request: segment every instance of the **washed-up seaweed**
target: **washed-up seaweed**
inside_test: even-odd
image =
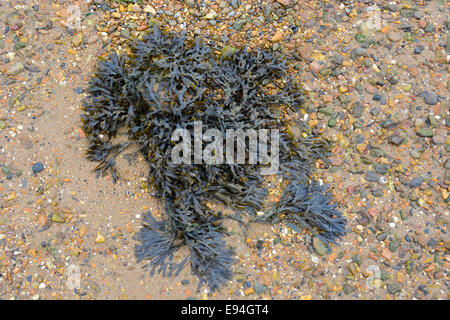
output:
[[[253,219],[261,210],[267,213],[257,218],[273,222],[288,219],[309,230],[328,243],[333,242],[344,233],[345,220],[331,203],[331,195],[311,180],[315,161],[319,159],[326,160],[329,150],[328,143],[316,135],[294,136],[289,128],[294,125],[302,131],[307,131],[307,125],[302,121],[287,120],[285,115],[297,112],[304,102],[303,90],[289,71],[289,61],[271,50],[241,48],[229,55],[218,55],[219,50],[212,44],[206,44],[198,38],[188,39],[184,33],[176,34],[165,33],[156,27],[141,40],[131,43],[131,54],[121,55],[114,53],[99,63],[89,83],[81,117],[88,142],[87,158],[98,163],[96,170],[98,175],[110,174],[115,182],[119,177],[115,165],[116,157],[132,144],[136,145],[149,166],[148,180],[165,209],[165,217],[160,221],[155,220],[149,212],[144,214],[142,227],[136,237],[135,253],[138,261],[146,261],[152,272],[159,272],[168,276],[177,274],[189,260],[193,274],[200,278],[199,287],[206,282],[212,292],[216,290],[232,277],[233,250],[227,247],[224,238],[227,233],[222,225],[224,215],[209,208],[208,203],[219,203]],[[174,163],[170,156],[175,144],[171,139],[174,130],[182,128],[194,135],[195,121],[202,121],[202,130],[217,129],[225,136],[226,129],[279,129],[279,176],[291,181],[278,204],[272,208],[266,209],[267,190],[264,186],[265,177],[259,172],[266,164],[198,164]],[[174,254],[181,246],[188,246],[190,253],[182,262],[175,262]],[[121,129],[126,130],[127,142],[113,143]],[[250,148],[246,145],[246,155]]]
[[[292,222],[309,231],[324,242],[328,249],[330,249],[329,244],[332,243],[337,244],[335,240],[345,234],[346,219],[342,215],[342,213],[336,210],[337,203],[332,202],[332,195],[328,190],[327,185],[321,185],[315,181],[297,180],[295,179],[285,188],[279,202],[264,215],[263,220],[267,220],[275,223],[285,219]]]

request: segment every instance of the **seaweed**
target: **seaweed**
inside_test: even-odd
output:
[[[95,169],[98,175],[110,174],[114,181],[120,178],[115,166],[115,158],[131,145],[135,144],[149,166],[148,179],[156,196],[164,206],[165,216],[161,221],[154,220],[150,212],[144,214],[142,227],[136,236],[135,254],[138,261],[146,261],[152,273],[159,272],[167,276],[177,274],[189,260],[192,272],[200,279],[199,286],[207,282],[211,291],[217,290],[232,276],[233,250],[227,246],[224,237],[227,233],[222,224],[225,216],[209,208],[208,203],[219,203],[231,208],[239,215],[246,215],[251,219],[257,218],[257,213],[266,207],[267,190],[264,186],[265,177],[259,171],[267,165],[261,163],[251,164],[247,156],[244,164],[199,164],[175,163],[170,160],[175,143],[170,139],[176,129],[187,129],[193,139],[196,121],[202,121],[202,133],[209,129],[217,129],[224,137],[228,129],[239,130],[256,129],[279,130],[279,169],[277,174],[292,182],[277,205],[262,217],[268,221],[276,222],[283,216],[288,216],[323,239],[334,242],[336,237],[343,234],[345,221],[329,202],[331,196],[314,183],[307,183],[312,178],[315,161],[319,159],[326,161],[329,154],[329,143],[315,134],[293,136],[289,127],[296,126],[303,132],[310,131],[305,122],[284,116],[296,114],[305,101],[303,91],[291,72],[288,59],[280,54],[270,50],[241,48],[226,56],[217,55],[218,49],[214,44],[206,44],[199,38],[189,39],[185,33],[175,34],[167,33],[155,26],[151,32],[139,40],[130,43],[131,53],[127,55],[113,53],[99,63],[88,84],[87,97],[83,102],[82,127],[88,140],[87,159],[98,163]],[[174,254],[181,246],[187,246],[191,252],[182,262],[174,262]],[[113,142],[124,131],[127,142]],[[224,155],[236,156],[236,152],[225,150]],[[234,217],[237,222],[244,223],[240,217]],[[245,143],[246,156],[250,147]]]
[[[282,220],[286,220],[308,230],[324,242],[330,252],[330,243],[337,244],[337,239],[346,234],[345,233],[346,220],[336,208],[337,204],[332,202],[332,195],[328,190],[327,185],[321,185],[315,181],[299,180],[295,179],[289,183],[283,192],[280,201],[263,216],[260,220],[267,220],[275,223]]]

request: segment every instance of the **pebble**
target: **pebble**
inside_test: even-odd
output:
[[[447,158],[444,163],[444,168],[446,169],[450,169],[450,158]]]
[[[419,159],[421,155],[416,149],[411,149],[410,152],[411,157],[414,159]]]
[[[33,174],[35,174],[41,172],[44,168],[44,166],[42,162],[37,162],[33,164],[32,169]]]
[[[389,142],[397,146],[401,145],[405,140],[406,139],[398,135],[393,135],[389,137]]]
[[[394,294],[396,294],[401,291],[401,288],[399,283],[389,283],[387,286],[389,293]]]
[[[319,256],[323,256],[327,251],[327,249],[325,245],[319,238],[315,237],[313,239],[313,244],[312,244],[315,251]]]
[[[427,127],[422,127],[417,131],[417,135],[421,137],[433,137],[434,135],[434,134],[433,130]]]
[[[416,46],[413,52],[415,54],[421,54],[424,49],[425,49],[423,45],[420,45]]]
[[[389,168],[387,165],[383,164],[375,164],[375,171],[376,173],[384,175],[385,174],[388,172]]]
[[[347,283],[346,282],[343,286],[343,291],[346,295],[350,295],[351,294],[355,291],[355,287]]]
[[[438,100],[437,101],[437,96],[435,93],[425,90],[419,95],[424,99],[424,102],[429,105],[436,105]]]
[[[422,127],[425,123],[425,119],[421,118],[416,118],[414,122],[416,128],[418,128]]]
[[[350,56],[353,60],[358,59],[358,58],[363,56],[367,56],[367,50],[363,48],[355,48],[351,50]]]
[[[417,67],[413,66],[408,68],[408,72],[409,72],[411,76],[415,78],[415,77],[419,76],[420,72],[420,69]]]
[[[424,182],[425,178],[423,177],[415,177],[410,180],[409,185],[411,188],[415,188],[419,186]]]
[[[271,39],[272,42],[278,42],[282,40],[283,35],[282,31],[278,29],[275,33]]]
[[[218,16],[216,12],[214,10],[210,10],[204,17],[204,19],[210,20],[214,19]]]
[[[156,12],[155,8],[148,4],[148,5],[145,6],[143,10],[144,13],[148,13],[152,15],[152,16],[156,16]]]
[[[188,7],[193,8],[195,7],[196,3],[196,1],[194,0],[184,0],[184,2]]]
[[[434,135],[432,139],[433,143],[438,144],[444,144],[446,141],[446,137],[445,137],[441,135]]]
[[[378,241],[383,241],[387,238],[387,234],[385,233],[381,233],[376,236],[376,237]]]
[[[263,283],[262,285],[259,281],[255,281],[254,283],[254,287],[255,293],[259,295],[266,291],[267,289],[267,288]]]
[[[395,252],[396,252],[400,245],[397,241],[391,241],[388,246],[389,250],[394,253]]]
[[[80,46],[83,40],[83,35],[81,32],[77,34],[73,37],[72,42],[72,44],[76,47]]]
[[[337,121],[336,118],[333,117],[329,119],[327,125],[328,123],[329,128],[330,126],[331,128],[336,126],[337,125]],[[331,176],[330,177],[331,179]]]
[[[245,296],[248,296],[254,294],[252,293],[256,293],[255,292],[254,288],[250,287],[248,289],[247,287],[244,291]]]
[[[389,40],[393,42],[397,42],[401,40],[403,35],[401,34],[403,33],[397,32],[389,32],[387,36]]]
[[[16,75],[23,72],[25,70],[24,65],[20,62],[17,63],[7,71],[7,75],[12,76]]]

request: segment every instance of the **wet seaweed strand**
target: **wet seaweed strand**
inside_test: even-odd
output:
[[[295,112],[304,102],[301,87],[287,71],[288,65],[285,59],[275,52],[242,48],[228,55],[216,56],[217,47],[205,44],[198,38],[188,41],[184,33],[173,35],[156,28],[141,40],[131,44],[132,54],[128,56],[114,53],[99,63],[87,87],[88,96],[83,103],[82,123],[88,140],[87,159],[99,163],[95,170],[98,175],[110,174],[115,182],[119,178],[115,166],[115,158],[131,144],[135,144],[149,165],[149,179],[165,209],[165,218],[157,222],[148,211],[144,216],[142,228],[136,236],[135,254],[138,261],[146,261],[152,273],[159,272],[167,276],[178,274],[186,263],[190,262],[192,272],[200,279],[198,289],[206,282],[212,292],[218,289],[232,277],[233,250],[227,247],[224,238],[226,232],[222,225],[223,215],[206,207],[209,202],[220,203],[254,219],[257,211],[266,210],[264,215],[258,219],[274,223],[283,220],[289,220],[312,232],[327,244],[334,242],[345,233],[345,220],[332,202],[332,197],[326,188],[311,180],[315,161],[320,158],[325,160],[329,152],[327,142],[314,135],[295,137],[290,134],[289,123],[283,115],[287,112]],[[202,121],[204,131],[210,128],[219,129],[225,137],[226,129],[276,129],[280,130],[279,155],[279,174],[290,181],[279,202],[272,208],[264,208],[267,191],[263,185],[264,180],[260,173],[261,164],[227,164],[217,165],[195,164],[175,164],[171,162],[171,151],[175,143],[170,140],[174,129],[182,128],[194,132],[194,121]],[[182,246],[187,246],[191,252],[182,262],[175,262],[173,254]],[[127,132],[128,141],[114,144],[113,139],[123,127]],[[306,126],[301,120],[294,124],[303,130]]]

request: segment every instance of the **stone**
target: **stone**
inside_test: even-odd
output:
[[[421,137],[433,137],[434,135],[433,130],[430,128],[426,127],[422,127],[417,131],[417,135]]]
[[[446,137],[445,137],[441,135],[435,135],[434,137],[433,135],[432,141],[433,139],[433,143],[438,144],[442,144],[446,142]]]
[[[41,172],[44,168],[44,164],[43,166],[42,162],[37,162],[33,164],[32,168],[32,172],[35,174]]]
[[[401,40],[402,38],[402,33],[398,32],[389,32],[387,35],[388,39],[393,42],[397,42]]]
[[[184,0],[184,2],[187,6],[191,8],[195,7],[196,1],[194,0]]]
[[[350,56],[353,60],[354,60],[362,56],[367,56],[367,50],[363,48],[355,48],[351,51]]]
[[[72,42],[72,44],[76,47],[80,46],[83,40],[83,35],[81,32],[77,34],[73,37]]]
[[[315,237],[313,239],[313,247],[315,251],[319,256],[323,256],[326,252],[327,250],[325,245],[319,238]]]
[[[437,103],[437,96],[435,93],[425,90],[421,92],[420,97],[422,97],[423,98],[425,103],[429,105],[436,105]]]
[[[156,12],[155,8],[150,5],[146,5],[143,10],[144,13],[148,13],[152,15],[152,16],[156,16]]]
[[[333,117],[329,119],[328,122],[328,126],[331,127],[335,127],[337,125],[337,121],[335,117]]]
[[[12,76],[16,75],[24,71],[24,65],[21,63],[19,62],[14,65],[14,66],[7,70],[7,75]]]
[[[65,220],[57,214],[52,214],[51,219],[52,222],[59,223],[65,223]]]
[[[401,291],[401,288],[399,283],[389,283],[387,286],[388,292],[392,294],[395,294]]]
[[[325,115],[330,116],[334,114],[334,111],[332,107],[323,107],[319,109],[319,113],[321,113]]]
[[[256,292],[255,291],[252,287],[250,287],[244,290],[245,297],[246,296],[248,296]]]
[[[301,45],[297,47],[296,51],[300,58],[301,58],[304,60],[308,60],[311,56],[312,52],[312,48],[309,46],[308,46]]]
[[[321,64],[315,61],[310,64],[309,65],[310,70],[316,73],[319,73],[322,68],[322,65],[319,65]]]
[[[255,281],[254,283],[254,287],[255,293],[259,295],[260,294],[261,294],[267,290],[267,288],[263,283],[262,285],[259,281]]]
[[[425,123],[425,119],[421,118],[416,118],[414,121],[415,127],[418,128],[422,127]]]
[[[385,164],[375,164],[375,169],[376,173],[380,174],[384,174],[383,175],[387,173],[389,169],[389,167]]]
[[[397,146],[401,145],[405,140],[406,139],[401,136],[397,135],[393,135],[389,137],[389,142]]]
[[[419,159],[421,155],[416,149],[411,149],[410,152],[411,157],[415,159]]]
[[[290,4],[290,0],[278,0],[276,1],[284,6],[288,6]]]
[[[420,69],[417,67],[413,66],[408,68],[408,72],[409,72],[411,76],[416,77],[420,74]]]
[[[204,17],[204,19],[210,20],[214,19],[218,16],[216,12],[214,10],[210,10]]]
[[[278,28],[275,33],[271,39],[272,42],[278,42],[282,40],[283,33]]]
[[[130,11],[138,13],[141,12],[141,7],[137,4],[133,4],[132,6],[131,4],[131,9]]]
[[[421,177],[415,177],[410,180],[409,185],[411,188],[415,188],[419,186],[424,182],[425,178],[420,176]]]
[[[343,286],[343,292],[347,295],[349,295],[355,291],[355,287],[349,284],[345,283]]]
[[[392,252],[398,251],[396,250],[399,248],[400,244],[396,241],[391,241],[388,245],[389,250]]]

